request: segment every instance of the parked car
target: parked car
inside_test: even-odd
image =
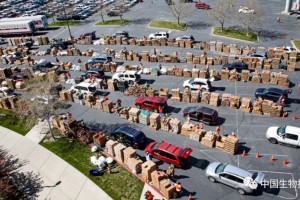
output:
[[[237,72],[241,72],[242,70],[246,70],[248,69],[248,65],[246,63],[240,62],[234,62],[232,63],[231,63],[223,65],[222,69],[226,69],[231,70],[236,69]]]
[[[89,59],[87,63],[90,64],[103,64],[107,63],[112,62],[112,57],[111,55],[103,54],[99,54],[94,56],[90,59]]]
[[[92,68],[90,69],[81,75],[82,78],[85,79],[89,78],[91,74],[96,78],[101,79],[105,77],[105,74],[103,69],[101,68],[102,69],[98,68]]]
[[[96,85],[97,84],[82,82],[81,83],[74,85],[71,87],[71,90],[73,90],[77,93],[89,94],[93,94],[93,95],[97,92]]]
[[[285,144],[293,146],[300,147],[300,128],[292,126],[283,126],[285,127],[271,126],[273,127],[269,127],[266,133],[266,137],[269,141],[270,143],[275,144],[279,143],[281,144]]]
[[[23,54],[22,54],[18,52],[15,52],[10,54],[10,56],[11,54],[14,59],[19,59],[23,58]]]
[[[267,53],[253,52],[251,52],[247,54],[247,56],[260,58],[264,58],[263,59],[267,57]]]
[[[150,34],[148,38],[151,40],[152,39],[158,39],[163,38],[168,39],[169,37],[169,33],[167,32],[158,32]]]
[[[122,15],[121,11],[113,10],[115,11],[111,11],[107,12],[107,16],[111,17],[114,16],[118,16]]]
[[[258,88],[255,92],[255,97],[258,98],[269,100],[271,100],[275,102],[278,101],[279,97],[283,95],[287,100],[288,97],[288,93],[292,93],[291,92],[290,90],[284,90],[276,88],[267,88],[269,89],[263,88]]]
[[[159,143],[157,142],[153,142],[146,146],[145,152],[149,153],[152,157],[167,163],[172,164],[177,167],[181,168],[185,167],[188,162],[188,159],[193,150],[190,148],[182,148],[177,146],[163,141],[164,142]]]
[[[121,36],[129,38],[129,33],[126,31],[119,31],[115,33],[112,35],[114,37]]]
[[[245,14],[250,13],[255,14],[256,13],[254,9],[250,9],[247,7],[243,7],[241,6],[238,11],[240,13],[247,13]]]
[[[211,81],[209,79],[200,78],[196,78],[187,80],[183,83],[183,87],[186,88],[190,88],[192,90],[198,90],[200,86],[201,88],[201,90],[204,91],[210,91],[212,87],[211,85]]]
[[[68,45],[64,42],[62,41],[58,41],[52,44],[51,45],[50,47],[51,49],[55,47],[58,48],[67,49]]]
[[[71,20],[73,18],[71,16],[61,15],[60,15],[56,17],[56,20],[61,21]]]
[[[263,182],[265,174],[261,172],[253,173],[250,172],[235,166],[231,165],[227,163],[214,162],[210,164],[209,164],[206,170],[206,175],[207,177],[212,183],[219,182],[231,187],[235,188],[239,194],[243,195],[247,193],[251,193],[257,189],[259,184]]]
[[[112,77],[113,81],[116,83],[120,81],[125,81],[129,83],[130,84],[132,84],[140,82],[141,78],[140,74],[136,71],[124,71],[126,72],[115,73]]]
[[[1,38],[0,40],[0,44],[6,44],[8,42],[6,40]]]
[[[0,98],[12,96],[16,96],[15,92],[11,89],[7,87],[0,87]]]
[[[96,40],[96,31],[92,31],[94,32],[89,32],[84,34],[84,36],[92,36],[93,41],[95,38]]]
[[[199,9],[209,9],[210,7],[210,6],[202,2],[196,2],[195,5],[196,8]]]
[[[289,53],[293,51],[296,51],[296,49],[292,47],[288,46],[283,46],[282,48],[285,52]],[[278,49],[275,47],[274,50],[275,51]],[[280,47],[279,49],[281,49]]]
[[[213,125],[217,124],[218,114],[219,113],[215,110],[207,107],[198,106],[194,106],[196,107],[188,107],[183,110],[183,116],[186,117],[187,115],[189,116],[191,120],[200,121],[201,121],[207,124]]]
[[[189,36],[177,37],[176,40],[177,41],[181,40],[186,41],[194,42],[194,37],[191,35]]]
[[[162,112],[164,112],[167,106],[167,99],[155,96],[156,97],[152,97],[150,96],[148,97],[138,97],[135,101],[135,105],[136,107],[141,109],[145,109],[159,113]]]
[[[45,71],[53,69],[56,70],[60,68],[54,66],[51,62],[47,61],[43,61],[43,62],[38,63],[32,66],[32,70],[34,71],[47,72]]]
[[[119,140],[121,136],[122,137],[125,137],[122,139],[124,139],[122,143],[126,145],[126,146],[130,146],[136,148],[143,148],[146,141],[146,137],[144,133],[129,126],[122,126],[118,128],[117,128],[110,133],[110,136],[115,140]]]

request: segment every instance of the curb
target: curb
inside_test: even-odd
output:
[[[147,26],[148,28],[155,29],[163,29],[175,31],[186,31],[188,27],[187,23],[186,22],[186,26],[184,30],[173,29],[167,28],[153,27],[150,26],[151,21],[150,21]],[[171,22],[175,22],[173,21],[168,21]],[[163,19],[162,21],[164,21]]]
[[[211,31],[211,35],[218,37],[219,37],[227,39],[235,40],[239,41],[252,43],[257,44],[260,42],[260,39],[258,35],[257,34],[258,41],[257,42],[253,42],[245,40],[233,38],[224,36],[217,35],[216,36],[213,32],[214,27],[212,27]]]
[[[130,22],[130,20],[128,20],[128,22],[124,24],[120,25],[96,25],[97,21],[95,24],[92,25],[95,27],[107,27],[105,26],[109,27],[112,27],[117,26],[115,27],[120,26],[124,26],[129,24]],[[100,21],[101,21],[101,20],[100,19]]]

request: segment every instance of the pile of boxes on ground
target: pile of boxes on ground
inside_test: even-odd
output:
[[[29,49],[26,47],[4,48],[0,47],[0,51],[1,61],[3,64],[20,64],[33,65],[34,61],[29,55]],[[13,54],[16,53],[16,52],[21,54],[24,56],[21,58],[17,58],[13,57]]]
[[[16,38],[8,38],[6,39],[8,43],[9,46],[16,46],[20,44],[28,42],[32,42],[31,38],[29,37],[18,37]]]

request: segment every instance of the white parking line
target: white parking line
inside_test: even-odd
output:
[[[215,161],[218,162],[218,160],[206,153],[202,150],[200,149],[199,151],[201,152]]]
[[[238,138],[238,131],[239,125],[238,116],[238,112],[237,109],[235,115],[236,113],[236,126],[237,130],[236,128],[236,133],[235,133]],[[238,154],[237,161],[238,167],[240,164],[240,157]],[[235,84],[235,95],[237,95],[237,90],[236,81]]]

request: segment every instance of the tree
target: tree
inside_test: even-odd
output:
[[[104,18],[103,13],[105,6],[101,4],[99,10],[103,24],[105,22]]]
[[[6,150],[0,148],[0,199],[36,199],[38,194],[42,189],[42,184],[43,182],[40,177],[32,172],[21,172],[18,170],[26,164],[26,163],[8,154]]]
[[[124,0],[117,0],[115,4],[115,8],[119,11],[119,16],[122,21],[123,19],[123,13],[124,13],[129,10],[128,9],[128,8],[125,7],[126,1]]]
[[[177,26],[181,25],[180,24],[180,20],[185,17],[189,15],[191,12],[191,5],[189,4],[184,3],[182,0],[172,0],[168,2],[167,1],[168,10],[177,20]]]
[[[264,17],[263,11],[261,6],[255,1],[257,0],[246,0],[244,4],[243,3],[243,7],[247,7],[250,10],[254,10],[254,12],[242,13],[244,12],[239,12],[236,14],[236,18],[245,29],[248,37],[250,32],[253,28],[261,23]]]
[[[211,21],[216,21],[220,23],[221,27],[221,30],[223,33],[225,21],[227,21],[231,19],[232,13],[236,12],[233,9],[233,0],[217,0],[217,2],[216,0],[212,6],[212,9],[207,11],[206,14],[207,18]]]

